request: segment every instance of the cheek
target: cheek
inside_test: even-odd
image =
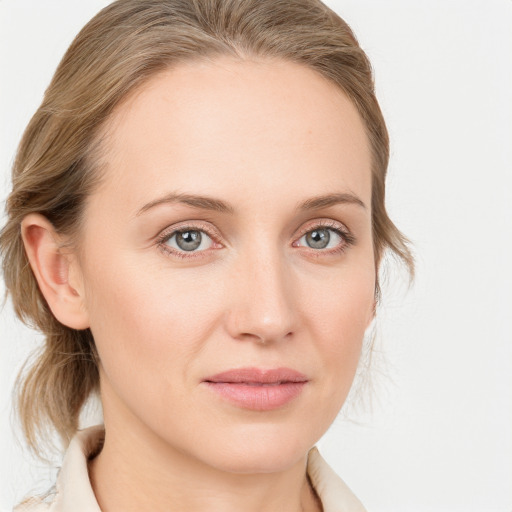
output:
[[[330,280],[325,291],[319,287],[313,288],[308,300],[307,308],[309,312],[308,316],[317,348],[334,390],[349,388],[356,370],[360,355],[365,332],[373,318],[374,304],[375,274],[371,263],[367,268],[353,269],[340,275],[339,279]]]
[[[234,270],[227,265],[207,266],[184,269],[171,268],[167,262],[148,258],[149,263],[139,256],[118,251],[115,256],[90,258],[85,278],[87,303],[91,320],[91,329],[97,345],[104,374],[118,397],[141,417],[152,418],[153,424],[164,425],[168,420],[169,402],[173,402],[173,409],[181,406],[183,396],[194,396],[194,376],[217,358],[216,347],[222,355],[230,348],[223,325],[225,314],[239,287],[229,279]],[[346,265],[335,271],[329,268],[311,270],[312,266],[290,266],[294,291],[289,298],[289,304],[298,314],[296,338],[298,343],[283,349],[283,359],[294,361],[315,372],[318,380],[314,403],[319,420],[315,425],[315,435],[319,435],[334,418],[344,402],[357,367],[364,332],[372,316],[374,293],[373,261],[365,265],[352,263],[365,259],[358,257],[348,261]]]
[[[190,273],[160,268],[156,265],[142,265],[116,259],[118,264],[109,268],[105,265],[91,267],[89,286],[86,290],[91,321],[91,330],[95,339],[105,373],[115,380],[129,379],[150,380],[155,384],[157,379],[165,386],[169,376],[185,378],[188,367],[185,362],[193,361],[204,345],[218,315],[215,305],[221,303],[214,287],[208,284],[211,280],[205,280]]]

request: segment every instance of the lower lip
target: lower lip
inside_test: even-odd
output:
[[[225,399],[237,406],[246,409],[258,411],[266,411],[281,408],[299,396],[307,382],[288,382],[277,384],[256,384],[213,382],[204,382],[208,387]]]

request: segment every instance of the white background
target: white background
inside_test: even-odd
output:
[[[417,281],[409,293],[401,280],[386,289],[378,323],[379,345],[389,364],[378,368],[389,378],[377,378],[374,411],[339,419],[319,445],[323,455],[373,512],[512,511],[512,127],[512,0],[331,0],[326,2],[350,23],[375,66],[378,95],[392,136],[392,156],[388,186],[388,205],[392,218],[414,243],[417,260]],[[108,1],[94,0],[0,0],[0,199],[7,197],[9,167],[24,127],[37,106],[57,64],[76,32]],[[15,321],[9,303],[0,315],[0,506],[7,510],[28,491],[47,489],[55,476],[23,452],[13,433],[10,397],[15,374],[38,336]]]

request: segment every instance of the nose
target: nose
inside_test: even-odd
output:
[[[226,328],[231,337],[235,339],[255,341],[261,343],[279,342],[292,336],[298,327],[298,316],[295,304],[294,281],[290,267],[276,249],[275,251],[253,252],[249,258],[241,256],[232,275],[231,285],[227,287],[227,291],[230,295],[230,309],[227,313]]]

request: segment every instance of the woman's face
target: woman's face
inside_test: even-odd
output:
[[[105,179],[86,205],[77,287],[80,291],[101,359],[101,386],[107,430],[131,431],[168,451],[183,454],[211,466],[235,472],[276,471],[297,462],[330,426],[347,396],[358,363],[364,331],[374,317],[375,269],[372,241],[370,153],[362,122],[352,104],[336,87],[308,68],[284,61],[240,61],[224,58],[205,63],[183,64],[156,77],[119,106],[110,122]]]

